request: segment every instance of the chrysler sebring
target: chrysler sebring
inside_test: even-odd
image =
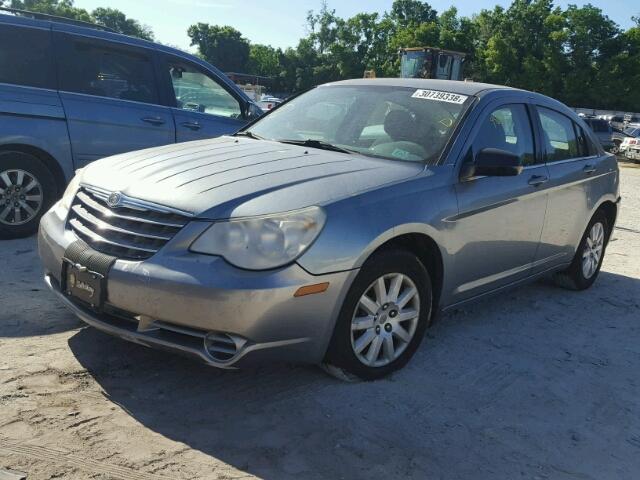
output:
[[[38,242],[47,284],[76,315],[94,327],[138,344],[185,353],[221,369],[278,360],[317,363],[343,378],[377,379],[403,366],[416,351],[432,318],[439,312],[545,275],[553,275],[561,286],[576,290],[589,288],[596,279],[617,214],[619,199],[619,171],[614,157],[604,152],[585,122],[564,105],[540,94],[487,84],[417,79],[349,80],[323,85],[288,101],[234,135],[143,150],[102,159],[77,172],[60,201],[42,218]]]

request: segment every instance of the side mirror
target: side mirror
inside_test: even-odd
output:
[[[477,176],[514,176],[519,175],[522,171],[523,167],[519,156],[505,150],[493,148],[484,148],[476,155],[474,163],[469,163],[463,167],[460,177],[464,180]]]
[[[261,108],[254,103],[252,102],[251,102],[247,104],[245,116],[246,120],[248,120],[252,121],[259,117],[264,113]]]

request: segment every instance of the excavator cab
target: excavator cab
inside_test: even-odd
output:
[[[404,48],[400,49],[399,53],[401,61],[401,78],[422,78],[456,80],[463,80],[463,66],[465,57],[464,53],[430,47],[416,47],[414,48]]]

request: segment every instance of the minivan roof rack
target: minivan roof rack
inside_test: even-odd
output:
[[[90,22],[82,21],[59,16],[26,10],[4,7],[0,7],[0,11],[5,11],[20,16],[29,17],[34,19],[54,21],[55,22],[63,23],[80,26],[102,30],[113,33],[118,33],[118,32],[108,27]]]

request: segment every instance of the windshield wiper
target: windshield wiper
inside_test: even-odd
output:
[[[264,138],[248,130],[244,131],[241,131],[234,134],[234,136],[242,136],[250,138],[257,140],[264,140]]]
[[[303,140],[299,140],[279,139],[278,142],[288,144],[303,146],[320,149],[334,151],[342,153],[350,154],[354,152],[353,150],[349,150],[320,140],[309,139]]]

